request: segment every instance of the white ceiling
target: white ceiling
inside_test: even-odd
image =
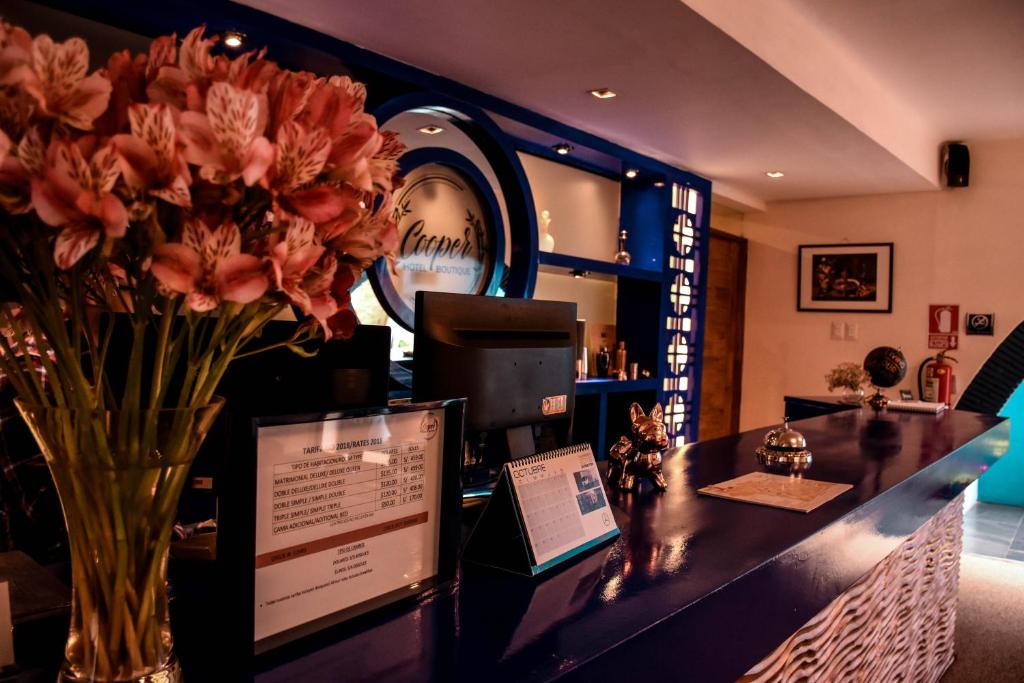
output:
[[[459,82],[712,179],[717,194],[752,208],[771,200],[925,190],[938,188],[938,157],[942,141],[1024,137],[1024,2],[1017,0],[710,0],[530,0],[375,0],[371,2],[338,2],[334,0],[244,0],[247,4]],[[608,86],[620,94],[612,100],[596,100],[585,91]],[[782,169],[787,176],[773,181],[763,173]]]
[[[940,140],[1005,139],[1024,136],[1024,1],[1015,0],[791,0],[800,10],[831,33],[835,40],[858,52],[867,68],[884,77],[884,83],[924,116]]]

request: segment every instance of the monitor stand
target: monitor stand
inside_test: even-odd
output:
[[[568,445],[568,424],[547,423],[539,425],[526,425],[498,430],[479,432],[467,436],[463,472],[463,499],[486,497],[492,492],[503,467],[506,462]]]
[[[510,460],[514,460],[532,455],[536,452],[536,443],[534,433],[533,425],[525,425],[506,429]]]

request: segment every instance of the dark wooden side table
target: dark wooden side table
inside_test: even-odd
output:
[[[784,397],[785,407],[785,415],[792,421],[805,419],[860,408],[860,406],[842,403],[836,396],[788,396]]]

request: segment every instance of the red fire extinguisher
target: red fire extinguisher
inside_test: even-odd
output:
[[[951,396],[956,391],[953,367],[949,362],[957,362],[956,359],[946,354],[946,351],[941,351],[936,356],[926,359],[919,368],[918,375],[918,390],[922,401],[939,402],[951,405]]]

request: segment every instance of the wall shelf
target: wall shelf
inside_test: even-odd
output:
[[[552,252],[538,252],[538,262],[546,272],[557,272],[573,270],[583,270],[589,273],[631,278],[659,282],[664,279],[664,275],[659,271],[650,270],[637,267],[617,264]]]
[[[651,377],[632,380],[619,380],[611,378],[590,378],[586,380],[577,380],[576,385],[576,396],[606,393],[614,393],[632,391],[650,390],[655,391],[659,388],[659,382],[657,378]]]

